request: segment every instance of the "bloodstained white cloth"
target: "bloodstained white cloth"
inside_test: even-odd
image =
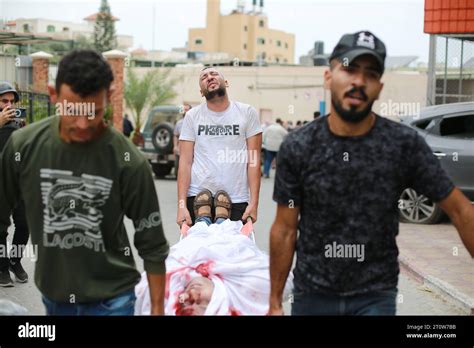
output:
[[[267,315],[270,289],[269,260],[268,255],[261,251],[250,238],[240,233],[242,222],[226,220],[221,225],[213,224],[209,226],[203,222],[196,223],[188,232],[188,236],[172,247],[166,262],[167,273],[166,278],[165,315],[179,315],[179,296],[183,291],[188,282],[195,277],[202,276],[209,278],[214,283],[214,289],[211,300],[204,315]],[[135,308],[135,315],[150,315],[150,303],[149,292],[146,274],[143,272],[141,281],[135,288],[137,298]],[[285,296],[289,295],[292,285],[292,274],[290,274],[285,289]]]

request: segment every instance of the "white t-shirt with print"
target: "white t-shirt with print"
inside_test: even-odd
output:
[[[249,105],[238,102],[231,101],[229,106],[224,112],[213,112],[207,106],[206,102],[192,109],[186,114],[181,131],[180,140],[194,141],[194,156],[191,173],[191,181],[187,196],[194,196],[204,189],[208,189],[214,194],[219,190],[225,190],[230,196],[233,203],[249,202],[249,189],[247,175],[247,165],[249,161],[254,165],[261,165],[256,162],[256,154],[247,155],[247,139],[262,132],[257,113],[255,109]]]

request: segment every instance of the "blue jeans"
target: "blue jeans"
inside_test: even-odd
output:
[[[274,158],[277,156],[277,153],[278,152],[265,150],[264,161],[264,170],[263,174],[266,176],[269,176],[270,172],[271,164]]]
[[[212,224],[212,221],[210,217],[200,217],[196,219],[195,223],[200,222],[205,222],[208,226]],[[215,223],[217,224],[221,224],[222,222],[226,220],[227,219],[222,218],[218,218]]]
[[[292,305],[292,315],[381,315],[394,316],[396,313],[396,304],[397,288],[392,289],[376,291],[365,294],[345,297],[337,295],[332,295],[317,293],[310,294],[302,293],[294,293],[294,301]]]
[[[47,315],[58,316],[80,316],[84,315],[91,316],[130,316],[134,315],[134,309],[136,298],[134,289],[132,289],[112,298],[96,302],[86,303],[68,303],[58,302],[48,299],[43,294],[42,299],[46,309]]]

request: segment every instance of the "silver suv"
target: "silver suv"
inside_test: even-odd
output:
[[[440,105],[424,108],[418,116],[403,118],[402,122],[411,126],[424,138],[433,151],[434,155],[438,157],[443,167],[456,185],[470,200],[474,202],[474,102],[466,102]],[[433,224],[439,222],[443,215],[442,209],[426,197],[416,192],[412,189],[406,189],[401,196],[402,203],[399,208],[401,220],[406,222],[426,224]]]

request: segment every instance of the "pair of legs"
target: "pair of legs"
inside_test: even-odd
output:
[[[42,295],[42,301],[45,306],[47,315],[58,316],[77,316],[81,315],[102,316],[130,316],[134,315],[134,308],[136,299],[135,290],[133,289],[122,293],[115,297],[96,302],[86,303],[67,303],[54,301]]]
[[[274,157],[275,159],[277,155],[277,152],[275,151],[271,151],[265,150],[264,161],[264,169],[263,173],[264,177],[269,178],[271,165],[273,161]]]
[[[24,270],[20,262],[22,257],[22,254],[28,241],[29,236],[29,232],[26,219],[24,202],[20,201],[17,207],[13,210],[12,214],[15,230],[12,242],[12,246],[10,252],[10,259],[7,253],[7,234],[0,236],[0,286],[7,287],[14,286],[9,273],[11,271],[15,276],[16,281],[22,283],[26,282],[28,280],[28,276]]]
[[[396,313],[396,304],[397,288],[392,289],[371,292],[364,294],[345,297],[331,294],[325,294],[317,293],[315,294],[293,293],[294,299],[292,306],[292,315],[383,315],[394,316]]]

